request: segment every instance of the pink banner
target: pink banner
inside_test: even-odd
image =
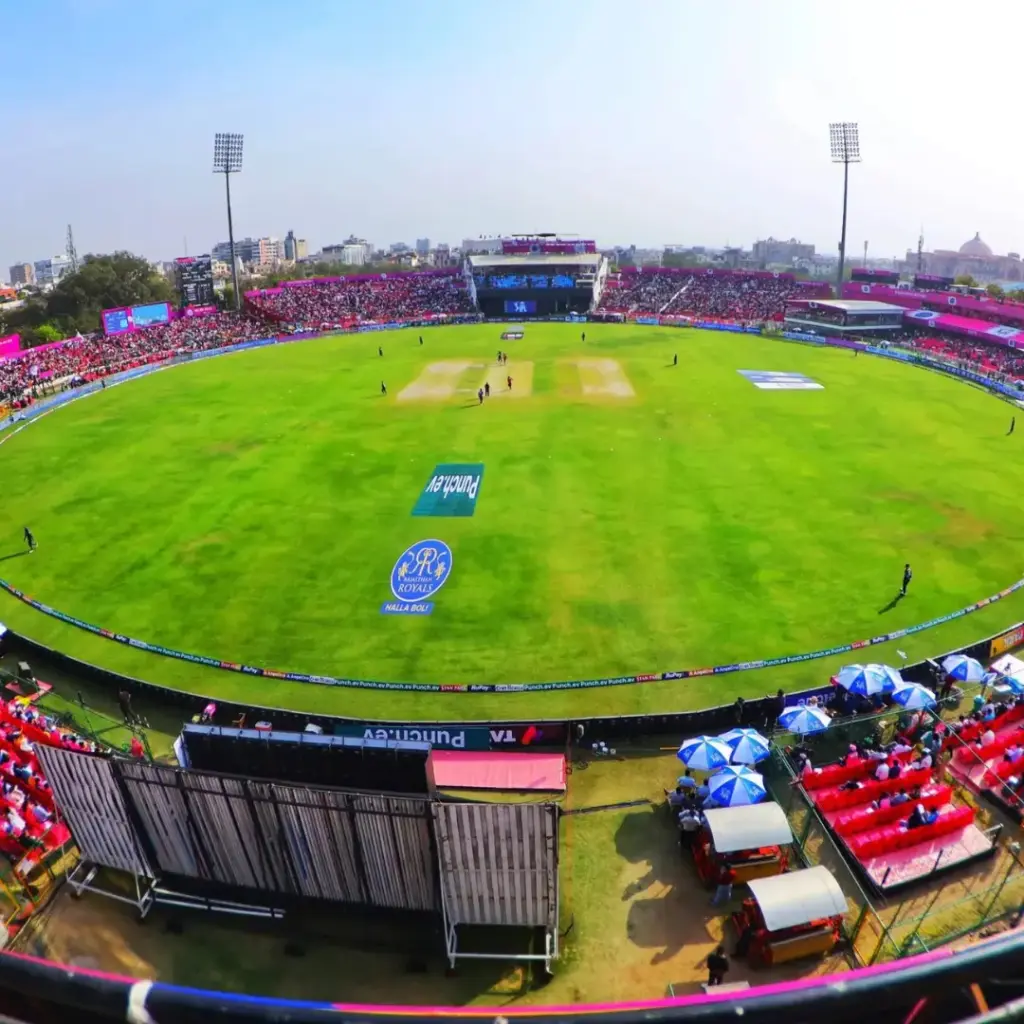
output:
[[[845,283],[842,290],[844,299],[862,299],[869,296],[880,301],[886,301],[908,308],[919,308],[925,305],[951,313],[963,312],[969,314],[976,314],[985,319],[1002,320],[1024,328],[1024,304],[986,299],[950,292],[933,292],[910,289],[899,289],[891,286],[871,283]]]
[[[185,318],[192,318],[216,315],[218,311],[217,306],[208,305],[206,306],[191,306],[187,307],[178,313],[172,313],[172,319]]]
[[[34,354],[61,348],[66,345],[77,340],[77,338],[73,338],[49,343],[43,344],[15,352],[10,355],[5,355],[0,352],[0,361],[5,362],[14,359],[22,359],[31,358]]]
[[[7,360],[17,355],[20,350],[20,336],[16,334],[0,337],[0,360]]]
[[[990,343],[1013,348],[1024,348],[1024,331],[1007,325],[995,324],[991,322],[952,314],[940,313],[931,310],[917,309],[904,312],[904,323],[926,329],[945,331],[984,340]]]

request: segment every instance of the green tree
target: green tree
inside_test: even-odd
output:
[[[975,278],[971,275],[967,274],[959,275],[954,279],[956,284],[974,288],[978,287],[978,284]]]
[[[65,333],[52,323],[44,323],[34,329],[39,343],[49,343],[62,340],[66,337]]]
[[[996,283],[990,283],[986,288],[987,293],[992,297],[1000,301],[1005,298],[1005,293],[1002,287]]]
[[[700,262],[691,250],[686,250],[681,252],[664,252],[661,261],[663,267],[681,268],[694,267],[699,266]]]
[[[155,271],[147,260],[123,250],[110,255],[87,255],[77,273],[65,276],[53,290],[45,296],[45,317],[67,335],[79,330],[84,332],[99,329],[102,309],[174,300],[174,290],[165,276]]]

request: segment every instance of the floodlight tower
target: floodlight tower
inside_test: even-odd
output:
[[[213,172],[224,174],[225,179],[231,268],[234,293],[234,301],[236,310],[240,309],[240,296],[237,273],[233,231],[230,186],[230,175],[242,171],[243,135],[235,133],[215,133]]]
[[[837,281],[837,297],[841,296],[845,261],[847,213],[848,180],[849,164],[861,161],[859,146],[859,128],[857,123],[847,122],[830,123],[831,158],[833,163],[842,163],[844,167],[843,205],[841,235],[839,246],[839,259]]]

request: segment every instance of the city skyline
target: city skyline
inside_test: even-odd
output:
[[[955,249],[977,231],[997,254],[1024,250],[1024,214],[1016,209],[1013,160],[978,160],[969,138],[999,139],[1004,130],[999,106],[971,100],[972,90],[947,90],[940,102],[905,94],[900,76],[873,66],[880,32],[908,42],[903,56],[951,74],[965,53],[986,52],[986,88],[1012,94],[1012,37],[971,20],[952,35],[930,6],[911,2],[882,11],[882,21],[799,2],[754,7],[732,0],[713,6],[654,2],[634,10],[595,0],[584,20],[574,9],[524,0],[512,10],[452,1],[441,17],[410,2],[307,4],[281,11],[263,0],[213,10],[189,0],[169,9],[56,0],[44,11],[24,4],[6,15],[9,81],[29,83],[38,75],[38,39],[56,64],[74,68],[75,90],[26,89],[9,105],[5,160],[0,170],[0,268],[57,254],[70,221],[81,253],[126,249],[159,261],[208,249],[227,234],[221,185],[210,171],[213,133],[227,130],[245,133],[245,165],[232,184],[236,236],[259,238],[268,224],[297,225],[311,252],[346,237],[459,240],[484,234],[542,230],[652,248],[680,239],[709,246],[794,236],[826,253],[837,251],[842,173],[828,159],[828,122],[858,120],[865,162],[851,169],[848,254],[901,257],[924,225],[926,247]],[[245,75],[245,68],[274,66],[289,53],[289,77]],[[207,28],[202,34],[182,31],[195,14]],[[120,40],[116,61],[92,59]],[[157,39],[154,47],[131,48],[131,38]],[[219,42],[229,30],[236,45],[226,51]]]

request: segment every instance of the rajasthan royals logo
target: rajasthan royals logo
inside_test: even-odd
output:
[[[398,559],[392,571],[390,583],[392,592],[398,600],[409,602],[423,601],[434,595],[446,582],[451,572],[452,556],[450,548],[441,540],[422,540],[409,547]]]

